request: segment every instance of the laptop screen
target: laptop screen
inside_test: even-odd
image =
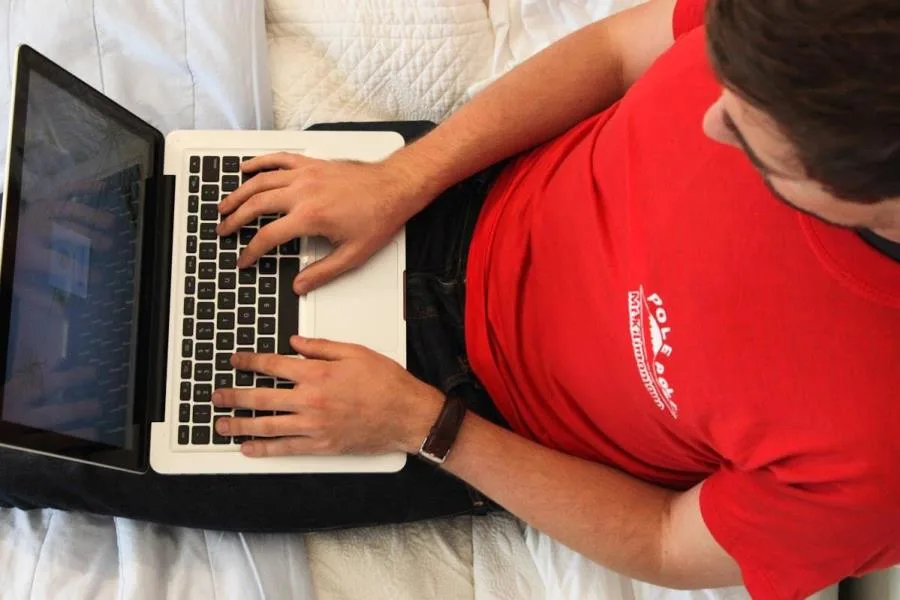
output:
[[[138,274],[145,182],[153,167],[153,144],[149,140],[37,71],[29,71],[25,83],[24,113],[17,106],[16,122],[25,135],[17,149],[20,164],[17,225],[6,230],[16,236],[7,345],[0,416],[2,420],[119,448],[131,449],[136,442],[133,433]]]

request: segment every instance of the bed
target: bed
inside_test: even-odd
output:
[[[301,128],[322,121],[421,119],[440,121],[491,80],[570,30],[640,0],[602,0],[590,3],[520,0],[439,0],[139,0],[69,0],[61,11],[58,0],[6,0],[0,30],[8,36],[0,57],[0,76],[11,76],[13,47],[24,41],[35,46],[164,131],[180,128]],[[667,590],[629,580],[594,564],[507,514],[306,535],[245,535],[164,527],[119,519],[45,511],[27,513],[0,509],[0,599],[41,598],[92,599],[225,598],[322,600],[432,598],[468,600],[735,600],[748,598],[743,588],[689,592]],[[9,85],[0,90],[0,114],[7,114]],[[821,594],[818,600],[837,598],[833,589]]]

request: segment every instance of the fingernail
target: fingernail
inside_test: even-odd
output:
[[[229,422],[224,419],[219,419],[217,423],[216,422],[216,427],[217,431],[221,434],[226,434],[229,432],[230,426]]]
[[[222,394],[217,391],[213,393],[212,397],[212,401],[215,405],[216,404],[220,403],[223,399]]]
[[[259,445],[255,443],[251,442],[246,442],[241,445],[241,452],[248,456],[257,456],[260,452]]]
[[[305,341],[306,339],[305,337],[298,335],[294,335],[293,338],[296,342],[301,343]]]

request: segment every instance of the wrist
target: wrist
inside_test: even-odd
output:
[[[439,390],[430,386],[423,386],[424,388],[420,394],[416,394],[406,414],[402,438],[400,442],[403,451],[409,454],[417,454],[422,444],[429,434],[441,413],[445,398],[444,394]]]
[[[423,148],[419,142],[400,150],[385,160],[384,164],[386,168],[393,172],[402,185],[406,199],[405,207],[408,213],[407,219],[422,210],[435,198],[456,182],[447,180],[445,169],[442,165],[442,161],[429,155]]]

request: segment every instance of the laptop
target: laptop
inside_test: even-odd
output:
[[[392,472],[403,468],[407,455],[247,458],[238,451],[243,440],[217,435],[214,421],[233,412],[211,406],[211,393],[218,387],[289,388],[293,383],[233,370],[228,361],[235,350],[290,354],[289,337],[295,333],[363,344],[405,365],[406,335],[404,312],[405,237],[402,231],[366,265],[301,298],[292,293],[292,281],[299,271],[332,250],[324,238],[303,238],[280,245],[247,270],[236,269],[237,256],[255,234],[278,215],[264,216],[228,238],[215,235],[218,203],[249,178],[239,168],[249,158],[282,150],[323,159],[380,160],[404,145],[396,132],[176,131],[165,137],[158,130],[32,49],[24,45],[17,50],[4,195],[0,216],[0,343],[4,348],[0,394],[0,446],[135,472],[154,471],[168,474]],[[237,416],[265,416],[236,410]]]

